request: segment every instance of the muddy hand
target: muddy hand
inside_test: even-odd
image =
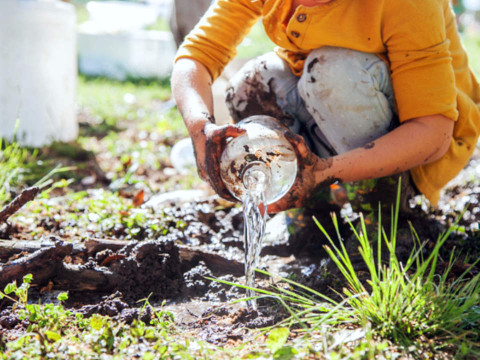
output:
[[[233,137],[237,137],[244,134],[246,131],[234,125],[227,125],[219,126],[212,124],[207,124],[205,127],[205,134],[206,138],[204,163],[202,167],[205,172],[205,178],[213,188],[218,195],[230,201],[236,201],[236,200],[225,186],[220,175],[220,158],[226,144],[227,139]]]
[[[305,202],[317,186],[315,172],[327,165],[329,159],[323,159],[312,153],[302,136],[297,135],[288,130],[284,132],[285,138],[291,143],[295,150],[297,157],[297,162],[298,170],[296,179],[289,192],[281,199],[275,203],[268,206],[268,213],[275,213],[292,208],[298,208],[304,206]]]

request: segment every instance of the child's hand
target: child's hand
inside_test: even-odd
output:
[[[327,159],[321,158],[311,152],[302,136],[295,134],[288,130],[284,132],[284,135],[294,148],[297,155],[297,164],[298,168],[297,177],[289,192],[281,199],[275,203],[268,205],[268,213],[275,213],[292,208],[298,208],[304,206],[306,201],[319,187],[329,185],[328,179],[323,179],[322,172],[331,166],[332,160],[328,158]]]
[[[246,131],[234,125],[227,125],[219,126],[211,123],[207,123],[203,130],[192,136],[194,146],[197,165],[199,176],[210,184],[217,194],[230,201],[236,201],[224,184],[220,175],[220,157],[225,147],[227,138],[232,137],[237,137],[245,133]]]

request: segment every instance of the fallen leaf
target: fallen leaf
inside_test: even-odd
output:
[[[145,194],[143,189],[139,190],[135,196],[134,195],[133,202],[134,206],[137,207],[141,206],[144,202],[144,196]]]
[[[51,292],[52,290],[54,285],[52,281],[48,281],[50,282],[45,286],[41,288],[40,293],[47,292]]]
[[[109,264],[110,262],[123,259],[127,256],[120,254],[115,254],[107,257],[101,262],[100,266],[105,266]]]

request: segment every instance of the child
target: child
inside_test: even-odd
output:
[[[313,193],[333,182],[351,182],[382,178],[408,171],[413,182],[409,188],[424,194],[434,205],[438,201],[440,191],[467,163],[476,145],[480,127],[480,88],[468,65],[467,56],[461,44],[449,0],[217,0],[179,49],[172,77],[173,93],[194,144],[199,173],[223,198],[232,199],[220,178],[218,161],[227,137],[239,136],[243,132],[234,125],[214,125],[211,85],[235,54],[235,49],[254,24],[261,18],[267,34],[278,47],[272,52],[251,61],[233,79],[227,95],[227,103],[235,121],[254,114],[270,115],[280,120],[298,135],[288,135],[297,152],[299,160],[299,175],[289,194],[268,208],[269,213],[302,207]]]

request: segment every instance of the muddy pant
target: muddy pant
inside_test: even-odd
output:
[[[376,55],[347,49],[331,47],[322,47],[311,52],[307,58],[302,76],[298,77],[294,75],[286,63],[272,52],[249,61],[231,80],[231,86],[227,91],[226,102],[235,123],[251,115],[263,114],[276,117],[294,132],[303,136],[314,153],[322,157],[330,157],[365,145],[392,130],[398,124],[394,102],[394,98],[389,70],[386,64]],[[381,180],[369,180],[364,183],[369,190],[376,188],[371,184]],[[354,202],[356,196],[349,194],[350,200]],[[355,186],[363,187],[360,181]]]

